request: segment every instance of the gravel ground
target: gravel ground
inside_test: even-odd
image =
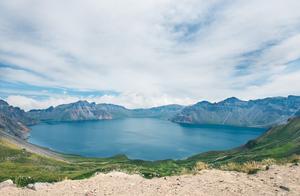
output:
[[[106,174],[99,174],[88,179],[80,180],[67,180],[53,184],[45,183],[37,183],[29,188],[18,188],[9,183],[4,183],[0,184],[0,195],[3,196],[9,195],[32,196],[50,195],[48,196],[59,195],[63,195],[67,196],[74,195],[84,195],[88,196],[99,195],[126,195],[130,196],[141,195],[200,195],[232,196],[237,195],[251,195],[255,196],[262,195],[296,195],[300,196],[300,166],[294,165],[287,165],[285,166],[271,166],[268,171],[262,171],[254,175],[248,175],[243,173],[215,170],[204,170],[195,175],[189,175],[175,176],[163,178],[145,179],[138,175],[130,175],[119,172],[114,172]]]

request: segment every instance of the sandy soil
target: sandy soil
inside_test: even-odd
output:
[[[0,196],[13,195],[26,195],[30,196],[41,195],[64,195],[68,196],[73,195],[128,195],[132,196],[139,195],[214,195],[218,196],[223,195],[233,196],[236,195],[251,195],[255,196],[260,195],[300,195],[300,166],[294,165],[287,165],[285,166],[271,166],[269,170],[260,172],[254,175],[248,175],[243,173],[214,170],[204,170],[195,175],[187,175],[150,179],[152,180],[145,179],[138,175],[129,175],[118,172],[114,172],[107,174],[99,174],[91,178],[82,180],[67,180],[53,184],[41,183],[34,184],[34,190],[26,188],[17,188],[12,185],[0,186]]]

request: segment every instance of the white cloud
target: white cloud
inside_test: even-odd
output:
[[[98,101],[111,102],[132,107],[145,107],[171,103],[190,104],[191,101],[205,99],[215,101],[231,96],[238,96],[244,99],[272,95],[300,94],[300,85],[281,86],[290,82],[300,83],[300,73],[296,71],[292,74],[284,72],[289,62],[300,58],[299,48],[300,40],[300,0],[267,0],[237,1],[215,0],[211,1],[197,0],[163,0],[143,1],[139,0],[111,1],[88,0],[84,1],[64,1],[54,0],[44,1],[28,0],[24,1],[12,0],[2,0],[0,4],[0,63],[13,64],[19,69],[0,67],[0,79],[12,82],[20,82],[43,86],[57,86],[76,89],[111,90],[122,93],[118,96],[100,97]],[[248,69],[242,74],[238,74],[237,66],[244,61],[249,62],[244,69]],[[57,101],[49,102],[54,104],[64,102],[60,97],[56,97]],[[22,101],[25,107],[29,108],[29,102]]]
[[[146,97],[142,94],[130,93],[122,94],[117,96],[109,95],[100,96],[94,97],[80,97],[64,95],[57,96],[46,99],[39,99],[31,98],[27,96],[17,95],[12,95],[8,96],[5,100],[11,105],[19,107],[27,111],[34,109],[45,109],[51,106],[56,106],[61,104],[65,104],[75,102],[79,100],[86,100],[90,102],[103,103],[107,103],[118,104],[126,107],[132,109],[137,108],[152,107],[170,104],[171,103],[184,105],[187,104],[192,104],[196,102],[196,100],[191,99],[187,97],[182,99],[178,99],[164,95],[159,95],[150,97]]]

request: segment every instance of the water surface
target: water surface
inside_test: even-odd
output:
[[[199,126],[191,125],[181,125],[164,120],[147,118],[128,118],[115,120],[99,121],[65,122],[55,123],[45,123],[36,125],[31,127],[29,142],[35,144],[63,153],[80,155],[88,157],[108,157],[119,154],[124,154],[133,159],[153,160],[170,159],[182,159],[198,153],[213,150],[223,150],[238,146],[260,135],[265,130],[263,129],[213,125],[203,125]]]

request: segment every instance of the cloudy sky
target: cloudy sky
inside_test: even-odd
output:
[[[106,0],[0,0],[0,97],[12,104],[26,109],[37,108],[45,108],[49,106],[76,101],[82,99],[98,102],[107,102],[124,105],[130,108],[154,106],[173,103],[190,104],[201,100],[218,101],[228,97],[235,96],[245,100],[270,96],[300,95],[300,0],[209,0]]]

